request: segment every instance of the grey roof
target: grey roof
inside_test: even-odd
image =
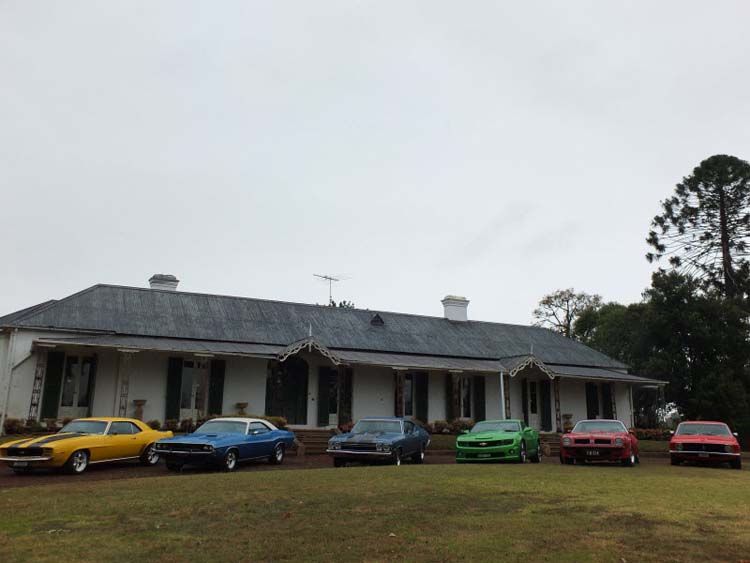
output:
[[[408,369],[455,370],[477,372],[499,373],[504,370],[502,365],[498,361],[466,358],[456,358],[440,356],[421,356],[415,355],[357,351],[334,351],[337,357],[345,363],[385,366]]]
[[[124,335],[261,344],[284,346],[307,337],[309,332],[326,347],[338,350],[352,350],[495,360],[505,357],[527,355],[533,347],[534,356],[547,363],[615,368],[627,368],[624,364],[573,340],[543,328],[527,326],[476,321],[451,321],[444,318],[378,311],[384,326],[374,326],[369,322],[376,311],[343,308],[236,297],[107,285],[97,285],[65,298],[14,316],[0,326],[95,331]]]
[[[557,376],[587,379],[598,379],[610,381],[617,381],[646,384],[648,383],[659,384],[666,383],[662,381],[629,374],[618,370],[595,367],[569,366],[549,364],[545,366]]]
[[[43,308],[56,302],[55,300],[50,300],[45,302],[29,307],[20,310],[0,317],[0,327],[12,325],[16,321],[33,313]]]

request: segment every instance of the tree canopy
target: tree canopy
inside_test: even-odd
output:
[[[572,336],[573,325],[582,311],[589,309],[597,309],[601,303],[601,296],[593,295],[582,292],[576,292],[574,288],[561,289],[543,297],[538,306],[534,311],[535,325],[545,327],[569,337]]]
[[[650,263],[665,258],[673,268],[683,274],[700,280],[704,288],[716,288],[729,298],[740,294],[746,286],[750,271],[747,260],[750,231],[750,163],[736,157],[727,155],[716,155],[706,159],[676,186],[674,195],[662,202],[662,212],[653,218],[652,227],[646,240],[653,250],[646,255]]]

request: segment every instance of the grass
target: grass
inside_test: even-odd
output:
[[[436,450],[455,450],[455,446],[457,435],[436,434],[432,434],[430,438],[430,444],[427,449]]]
[[[449,561],[472,560],[515,561],[735,561],[750,556],[750,472],[644,463],[636,468],[575,466],[548,464],[459,466],[445,465],[367,467],[289,471],[245,471],[232,474],[210,473],[111,481],[81,481],[0,491],[0,559],[5,563],[20,561],[60,562],[143,560],[177,561]]]

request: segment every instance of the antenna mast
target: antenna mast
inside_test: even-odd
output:
[[[332,283],[341,281],[341,278],[335,277],[330,275],[312,274],[316,277],[324,281],[327,281],[329,286],[329,305],[332,301]]]

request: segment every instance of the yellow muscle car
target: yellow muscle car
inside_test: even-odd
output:
[[[139,420],[127,418],[98,417],[77,419],[65,425],[58,433],[34,438],[17,440],[0,445],[0,461],[5,462],[15,473],[22,473],[38,468],[61,468],[71,474],[82,474],[90,464],[124,460],[138,460],[145,465],[155,465],[160,460],[153,444],[160,439],[173,436],[171,431],[155,431]]]

